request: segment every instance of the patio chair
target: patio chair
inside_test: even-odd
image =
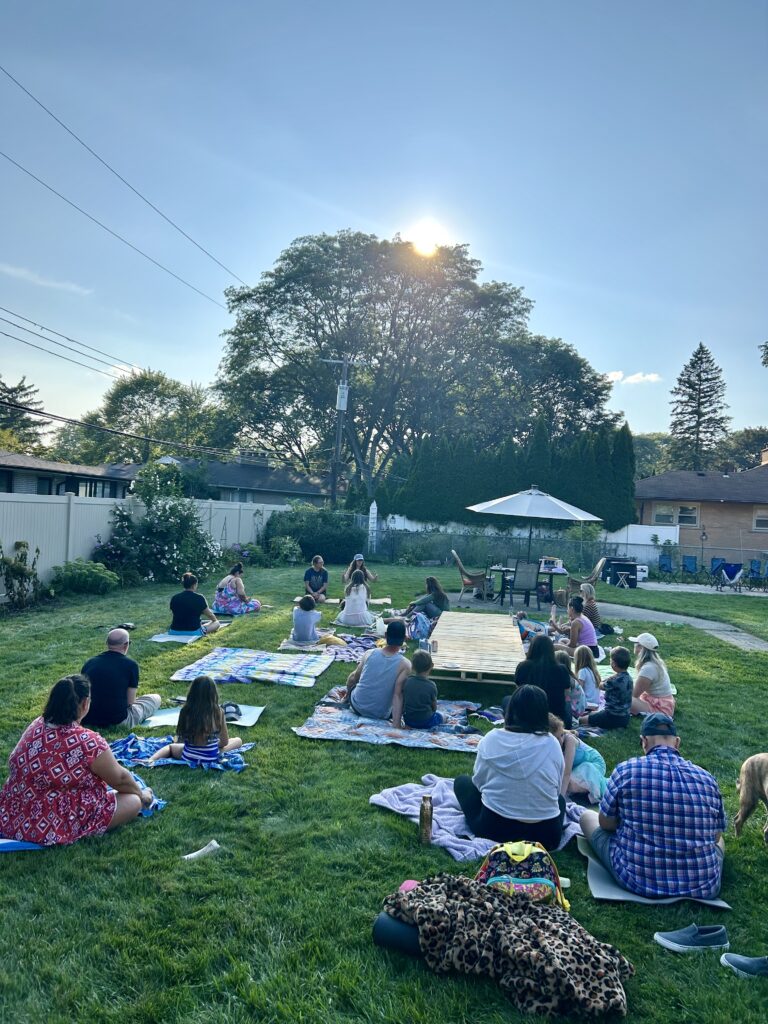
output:
[[[538,610],[541,606],[538,585],[538,579],[540,571],[540,562],[528,562],[518,561],[514,579],[507,584],[506,591],[509,595],[511,608],[514,600],[513,595],[517,593],[524,595],[524,605],[529,606],[531,593],[535,594]]]
[[[665,582],[675,582],[678,578],[675,571],[671,555],[667,554],[660,554],[658,560],[658,568],[660,581]]]
[[[681,582],[687,582],[687,577],[694,582],[698,580],[700,571],[698,566],[697,557],[689,555],[682,556],[681,573]]]
[[[454,560],[460,573],[461,581],[461,591],[456,605],[460,604],[462,598],[465,592],[469,592],[474,595],[475,590],[479,590],[482,595],[482,599],[486,600],[489,590],[487,573],[485,569],[471,572],[465,568],[459,556],[455,550],[451,549],[451,553]]]
[[[742,581],[746,583],[750,590],[755,589],[755,587],[762,587],[764,583],[764,578],[761,572],[761,559],[751,559]]]
[[[720,580],[720,574],[723,567],[726,563],[726,559],[719,557],[712,557],[709,570],[706,570],[708,578],[707,582],[712,586],[717,586]]]
[[[717,584],[717,589],[721,591],[728,589],[740,592],[742,588],[741,580],[743,573],[743,563],[726,563],[720,568],[720,579]]]
[[[602,557],[596,564],[589,576],[581,577],[568,576],[566,589],[568,596],[578,593],[582,584],[587,583],[594,586],[599,579],[606,562],[606,558]]]

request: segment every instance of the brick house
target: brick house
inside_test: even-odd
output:
[[[637,481],[635,495],[639,524],[651,526],[679,526],[681,552],[695,554],[705,548],[708,554],[724,557],[729,561],[741,562],[768,555],[768,447],[762,451],[761,465],[750,470],[731,474],[711,471],[671,471]]]

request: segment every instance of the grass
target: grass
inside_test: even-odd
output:
[[[443,871],[474,873],[476,865],[458,865],[442,849],[419,846],[416,826],[367,803],[377,790],[433,772],[449,776],[472,768],[467,754],[303,740],[292,733],[327,687],[343,680],[347,667],[335,665],[312,691],[254,684],[221,687],[229,698],[268,706],[257,727],[243,733],[257,742],[241,775],[158,767],[150,780],[169,807],[156,817],[71,847],[0,857],[0,1023],[79,1021],[130,1024],[234,1024],[238,1022],[475,1022],[485,1024],[522,1020],[491,982],[462,976],[435,977],[422,964],[373,947],[369,930],[383,898],[405,878]],[[765,907],[768,903],[768,861],[758,812],[738,842],[729,832],[723,895],[735,908],[726,916],[691,904],[655,909],[628,904],[596,904],[586,890],[584,863],[572,848],[556,856],[561,872],[570,877],[573,914],[598,938],[616,944],[638,969],[627,987],[632,1022],[764,1022],[766,984],[745,982],[718,966],[712,955],[688,958],[668,954],[650,940],[655,929],[725,920],[735,952],[766,954]],[[51,683],[100,649],[106,627],[128,619],[138,623],[132,653],[141,665],[143,689],[174,695],[180,686],[167,680],[173,671],[214,645],[205,639],[191,648],[148,644],[146,638],[166,626],[170,587],[156,587],[99,598],[70,599],[36,612],[0,619],[0,673],[4,710],[0,727],[0,753],[3,763],[25,725],[39,713]],[[678,718],[686,754],[718,777],[731,817],[736,807],[735,781],[742,759],[765,747],[764,716],[768,655],[746,654],[688,627],[667,630],[655,624],[680,694]],[[276,607],[232,625],[222,641],[229,645],[275,648],[289,629],[290,603],[300,574],[286,569],[248,572],[246,588]],[[424,570],[383,567],[376,590],[403,604],[422,584]],[[626,733],[597,741],[610,766],[639,750],[635,722]],[[179,858],[213,838],[225,848],[219,856],[188,864]],[[478,700],[495,704],[501,690],[476,687]],[[445,685],[445,696],[467,696],[469,691]],[[702,599],[691,594],[686,607],[692,613]]]
[[[641,586],[633,590],[617,588],[604,583],[597,586],[598,600],[618,604],[686,615],[691,615],[727,623],[740,628],[764,640],[768,640],[768,598],[751,597],[746,594],[726,594],[714,590],[710,593],[675,591],[666,592],[646,589]]]

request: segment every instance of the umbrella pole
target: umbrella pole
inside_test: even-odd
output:
[[[527,553],[527,561],[530,562],[531,549],[532,529],[532,522],[529,526],[528,550]]]

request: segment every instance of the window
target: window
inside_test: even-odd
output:
[[[655,503],[653,521],[655,525],[676,525],[690,527],[698,527],[699,517],[699,505],[660,504]]]
[[[763,530],[768,532],[768,507],[754,507],[754,530],[757,531]]]
[[[52,495],[52,478],[48,477],[37,477],[37,495]]]
[[[0,493],[12,493],[13,489],[12,482],[12,475],[11,471],[3,470],[0,473]]]

